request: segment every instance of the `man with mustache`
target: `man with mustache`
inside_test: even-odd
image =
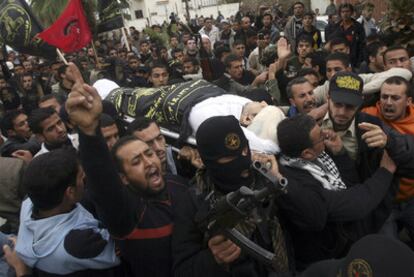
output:
[[[333,129],[342,140],[345,149],[350,158],[354,160],[361,183],[371,177],[379,166],[380,160],[385,149],[389,153],[391,158],[396,162],[397,166],[396,176],[400,177],[413,178],[414,166],[414,137],[400,134],[385,125],[377,118],[365,113],[359,111],[363,101],[362,89],[363,85],[362,79],[357,75],[351,72],[339,72],[334,75],[329,84],[328,105],[328,112],[323,119],[322,125],[322,129]]]
[[[363,111],[378,118],[388,126],[402,134],[414,135],[414,107],[412,103],[412,87],[409,82],[403,78],[398,76],[394,76],[387,79],[381,87],[380,99],[375,106],[365,108]],[[398,238],[397,221],[407,228],[411,237],[414,235],[414,221],[413,217],[414,205],[414,179],[405,178],[401,178],[399,189],[396,199],[395,207],[391,216],[386,224],[383,228],[383,232]]]
[[[40,150],[36,153],[35,157],[54,150],[65,147],[71,147],[78,148],[78,139],[77,135],[68,134],[67,129],[63,121],[54,108],[49,107],[47,108],[41,108],[34,110],[31,114],[29,118],[29,124],[30,128],[43,142]]]
[[[305,77],[298,77],[289,82],[287,89],[287,94],[289,101],[291,105],[288,112],[288,116],[291,117],[299,113],[307,114],[316,107],[316,103],[315,98],[313,91],[314,87],[310,83]]]
[[[88,189],[99,217],[107,228],[111,235],[117,238],[120,253],[131,276],[172,276],[171,271],[172,260],[171,253],[171,235],[174,224],[175,210],[175,205],[186,190],[186,186],[171,175],[163,177],[160,160],[153,150],[144,142],[133,136],[127,136],[118,140],[112,148],[110,153],[99,127],[99,119],[102,112],[102,102],[95,88],[84,84],[81,74],[74,64],[69,64],[69,70],[73,77],[75,84],[66,103],[66,107],[71,121],[79,129],[80,153],[80,158],[89,182]]]

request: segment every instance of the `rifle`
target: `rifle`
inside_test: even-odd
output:
[[[284,177],[279,179],[268,172],[268,168],[264,165],[257,161],[252,164],[252,168],[261,174],[265,179],[265,186],[258,190],[253,190],[245,186],[240,187],[238,190],[231,192],[217,200],[206,215],[197,214],[195,220],[198,225],[202,230],[206,230],[209,237],[219,234],[223,234],[225,236],[238,246],[244,251],[258,261],[269,266],[274,266],[276,258],[274,254],[256,244],[234,228],[240,223],[249,217],[255,217],[254,212],[259,205],[268,200],[273,198],[282,193],[287,193],[288,180]]]

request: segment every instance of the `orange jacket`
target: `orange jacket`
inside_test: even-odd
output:
[[[405,134],[414,135],[414,105],[410,105],[407,109],[407,113],[405,118],[395,121],[389,121],[383,118],[380,107],[380,103],[378,101],[375,107],[368,107],[363,109],[362,111],[368,114],[375,116],[379,118],[386,124],[400,133]],[[400,202],[408,200],[414,197],[414,179],[402,178],[401,177],[399,191],[396,198],[397,201]]]

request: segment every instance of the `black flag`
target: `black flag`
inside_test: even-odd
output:
[[[43,28],[32,14],[30,8],[24,0],[0,0],[0,45],[4,44],[8,45],[19,52],[35,56],[42,56],[51,59],[56,59],[56,49],[37,37],[37,34],[43,31]]]
[[[123,20],[119,4],[116,0],[100,0],[98,3],[99,22],[97,30],[98,30],[98,33],[106,32],[124,27]]]

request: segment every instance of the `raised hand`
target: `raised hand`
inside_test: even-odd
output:
[[[291,54],[291,47],[288,42],[288,40],[284,37],[282,37],[278,40],[277,45],[277,49],[278,59],[282,60],[286,60]]]
[[[258,86],[265,83],[267,81],[268,77],[268,73],[269,72],[265,71],[263,72],[256,77],[252,84],[252,86]]]
[[[100,97],[95,88],[84,83],[82,76],[78,68],[72,63],[70,62],[68,72],[69,78],[74,81],[74,85],[66,103],[66,107],[71,123],[75,125],[83,132],[88,135],[94,135],[98,124],[100,115],[102,112],[102,102]]]
[[[360,129],[365,131],[361,138],[365,141],[368,146],[372,148],[376,147],[383,148],[386,146],[387,142],[387,136],[384,132],[380,126],[373,124],[364,122],[357,125]]]

